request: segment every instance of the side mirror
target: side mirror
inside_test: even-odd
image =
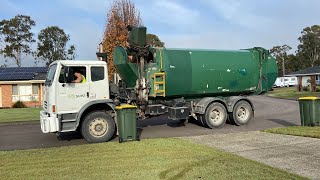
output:
[[[64,73],[64,81],[67,83],[71,83],[73,80],[73,73],[74,75],[72,68],[71,68],[67,66],[65,66],[64,69],[65,70]]]
[[[107,53],[103,53],[97,52],[96,54],[98,58],[101,58],[101,60],[107,62]]]

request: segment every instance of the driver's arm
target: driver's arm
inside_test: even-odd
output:
[[[71,82],[76,83],[81,83],[82,81],[82,76],[80,75],[75,76],[77,77],[77,79]]]

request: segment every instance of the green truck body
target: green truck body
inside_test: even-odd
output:
[[[210,50],[180,49],[150,48],[150,51],[153,52],[153,60],[145,64],[144,74],[150,84],[150,97],[157,97],[161,92],[157,94],[155,90],[159,89],[164,90],[165,98],[172,98],[181,96],[188,97],[221,96],[228,96],[244,94],[248,95],[253,94],[259,94],[267,91],[271,89],[273,84],[277,77],[277,66],[274,58],[269,55],[268,51],[262,48],[255,48],[244,50],[231,51],[221,50]],[[117,47],[114,54],[114,62],[118,72],[125,82],[127,86],[133,88],[136,84],[137,79],[139,79],[138,70],[138,65],[129,61],[124,47]],[[162,81],[161,77],[154,77],[158,73],[164,73],[164,84],[158,83]]]

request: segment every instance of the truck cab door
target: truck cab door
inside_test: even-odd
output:
[[[89,90],[90,90],[89,94],[89,98],[91,101],[105,99],[109,99],[109,85],[108,78],[107,67],[105,66],[98,66],[92,65],[94,66],[90,66],[90,80],[89,82],[90,86]]]
[[[84,83],[76,83],[70,82],[75,79],[74,73],[75,69],[80,69],[81,73],[85,78],[88,77],[88,66],[80,65],[82,66],[63,66],[60,70],[59,80],[58,83],[58,88],[57,86],[58,92],[56,108],[58,114],[63,114],[74,113],[79,112],[80,108],[88,102],[89,102],[89,86],[90,86],[88,81]]]

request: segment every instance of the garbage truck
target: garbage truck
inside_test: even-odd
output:
[[[153,116],[166,115],[169,120],[186,122],[190,117],[200,122],[205,128],[221,128],[228,120],[236,126],[248,124],[254,115],[254,105],[247,96],[263,94],[271,89],[277,77],[277,65],[275,60],[266,49],[259,47],[237,50],[186,49],[178,49],[159,47],[155,47],[147,43],[146,36],[146,27],[140,27],[128,26],[128,39],[126,47],[115,47],[113,55],[113,61],[118,75],[109,82],[108,75],[108,67],[106,62],[106,53],[96,53],[105,61],[75,61],[63,60],[55,61],[50,65],[44,87],[43,100],[43,109],[40,114],[41,129],[43,133],[55,133],[59,134],[64,132],[79,131],[86,141],[93,143],[109,141],[115,134],[117,130],[117,118],[115,107],[121,104],[128,104],[136,106],[137,120],[146,120]],[[83,83],[73,83],[75,78],[74,72],[80,72],[87,80]]]

